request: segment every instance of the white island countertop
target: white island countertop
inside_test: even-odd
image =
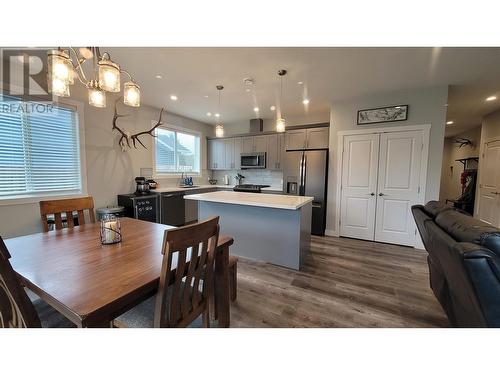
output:
[[[256,193],[252,193],[228,191],[219,191],[215,192],[188,195],[184,196],[184,199],[210,202],[231,204],[273,208],[292,210],[296,210],[305,205],[313,201],[313,197],[287,195]]]
[[[194,187],[190,187],[186,188],[187,187],[173,186],[162,187],[155,189],[151,189],[151,192],[163,193],[184,192],[213,189],[223,189],[232,190],[235,185],[222,185],[219,184],[215,185],[195,185]],[[262,191],[266,191],[281,192],[283,191],[282,187],[278,186],[269,186],[271,187],[262,188]]]

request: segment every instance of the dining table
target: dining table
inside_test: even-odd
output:
[[[120,218],[122,238],[121,243],[102,245],[100,239],[100,223],[90,223],[65,229],[16,237],[5,240],[6,245],[12,257],[11,262],[13,268],[19,276],[23,285],[37,295],[72,322],[78,327],[112,327],[114,319],[146,299],[156,294],[159,282],[162,263],[162,245],[165,231],[175,228],[171,226],[128,218]],[[231,237],[220,234],[216,250],[214,275],[215,305],[218,327],[230,327],[229,272],[229,248],[234,241]],[[172,267],[177,266],[174,259]]]

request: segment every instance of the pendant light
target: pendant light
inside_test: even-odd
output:
[[[283,118],[282,97],[282,91],[283,93],[282,86],[282,82],[283,76],[288,72],[285,70],[280,70],[279,69],[278,74],[280,77],[280,93],[279,110],[277,114],[276,127],[276,131],[279,132],[284,132],[286,128],[286,122],[284,118]]]
[[[220,121],[220,117],[219,118],[217,121],[215,128],[216,137],[223,137],[224,135],[224,129],[223,125]],[[224,87],[221,85],[217,85],[216,87],[218,91],[218,110],[217,112],[219,115],[220,116],[220,94]]]

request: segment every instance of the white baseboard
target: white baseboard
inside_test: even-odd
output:
[[[325,229],[325,234],[326,236],[339,237],[339,235],[338,231],[334,230]]]

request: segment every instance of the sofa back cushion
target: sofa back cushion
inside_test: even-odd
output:
[[[453,210],[453,207],[452,207],[441,201],[429,201],[424,207],[424,209],[428,215],[434,218],[440,213],[447,210]]]
[[[485,247],[500,256],[500,229],[491,226],[458,211],[454,210],[446,210],[439,212],[435,220],[438,225],[458,242],[470,242]]]

